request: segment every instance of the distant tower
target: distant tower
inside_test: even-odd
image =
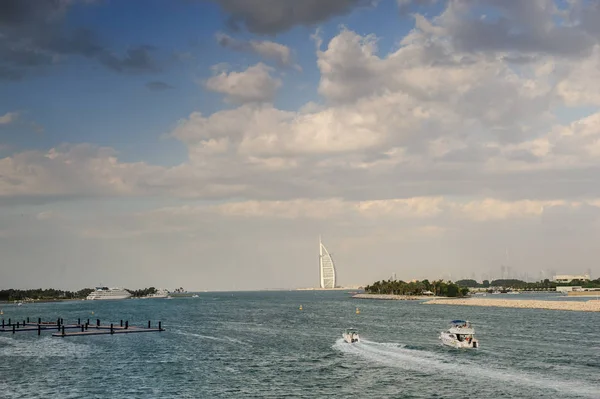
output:
[[[332,258],[326,248],[321,241],[321,237],[319,237],[319,258],[320,280],[320,287],[324,289],[331,289],[336,287],[336,275],[335,266]]]

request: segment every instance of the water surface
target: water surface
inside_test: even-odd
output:
[[[123,319],[142,326],[150,320],[163,322],[166,332],[128,335],[53,338],[48,331],[39,338],[35,333],[0,333],[0,397],[13,398],[83,397],[174,398],[315,397],[463,398],[467,396],[501,398],[600,398],[600,392],[600,313],[456,306],[427,306],[411,301],[355,300],[346,292],[294,291],[290,292],[200,293],[198,298],[109,301],[84,301],[3,306],[5,318],[42,317],[49,320],[63,317],[65,321],[90,318],[116,322]],[[439,331],[455,318],[469,319],[474,325],[482,348],[466,351],[442,347],[437,339]],[[363,342],[351,346],[340,339],[345,327],[358,327]]]

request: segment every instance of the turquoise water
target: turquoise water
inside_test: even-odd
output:
[[[558,398],[600,398],[600,313],[428,305],[406,301],[355,300],[343,292],[293,292],[201,293],[199,298],[185,298],[96,302],[86,301],[41,304],[3,305],[4,318],[22,319],[28,317],[76,321],[78,317],[117,322],[122,318],[142,327],[149,320],[162,320],[166,332],[127,335],[53,338],[48,331],[39,338],[35,333],[0,333],[0,398],[78,398],[82,397],[175,398],[306,397],[346,398],[350,397],[411,398]],[[474,352],[441,347],[436,337],[452,318],[468,318],[474,325],[482,347]],[[358,327],[363,342],[349,346],[340,339],[345,327]],[[357,305],[362,313],[354,313]]]

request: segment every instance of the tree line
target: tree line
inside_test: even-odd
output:
[[[401,280],[386,280],[378,281],[365,287],[365,292],[373,294],[411,295],[423,295],[424,292],[429,291],[437,296],[458,297],[468,295],[469,289],[466,287],[462,287],[450,281],[439,280],[431,282],[426,279],[422,281],[405,282]]]
[[[158,290],[154,287],[150,287],[142,289],[136,290],[125,289],[134,297],[143,297],[148,295],[155,294]]]
[[[580,286],[584,288],[600,288],[600,278],[598,279],[589,281],[585,280],[574,280],[569,283],[557,283],[547,279],[536,282],[527,282],[516,279],[499,279],[490,281],[488,280],[484,280],[480,283],[472,279],[459,280],[455,283],[461,287],[476,288],[482,288],[499,287],[526,290],[554,290],[559,286]]]
[[[78,291],[74,291],[51,289],[43,289],[40,288],[36,289],[28,289],[24,290],[14,289],[0,290],[0,301],[13,301],[18,300],[20,301],[28,299],[37,300],[70,299],[83,299],[93,291],[93,289],[86,288]]]
[[[23,290],[17,289],[12,289],[0,290],[0,301],[21,301],[30,299],[35,300],[47,300],[70,299],[85,299],[95,289],[86,288],[76,291],[61,290],[53,289],[39,289],[27,289]],[[156,293],[157,289],[153,287],[136,290],[126,289],[134,297],[141,297]]]

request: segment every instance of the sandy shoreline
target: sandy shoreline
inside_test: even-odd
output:
[[[429,300],[423,304],[432,305],[450,305],[471,306],[498,307],[532,309],[563,310],[572,311],[600,312],[600,301],[595,300],[583,301],[553,301],[531,300],[510,300],[494,299],[472,298],[467,298],[451,299],[442,298]]]

